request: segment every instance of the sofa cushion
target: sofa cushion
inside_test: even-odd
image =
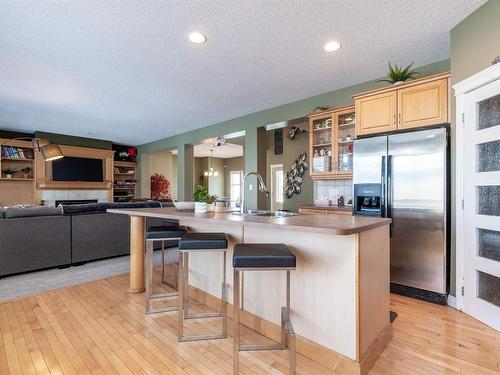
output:
[[[64,215],[74,215],[96,213],[104,213],[107,209],[134,208],[148,208],[161,207],[161,203],[157,201],[148,201],[144,202],[126,202],[104,203],[94,203],[71,205],[61,205]]]
[[[38,206],[33,206],[29,207],[6,207],[4,210],[4,214],[6,219],[18,218],[23,217],[48,216],[62,215],[62,209],[58,207]]]

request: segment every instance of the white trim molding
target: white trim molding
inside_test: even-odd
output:
[[[457,304],[456,297],[451,295],[448,295],[447,298],[447,305],[452,308],[457,309]]]
[[[467,93],[498,79],[499,79],[500,75],[500,62],[487,68],[452,86],[454,90],[456,96]],[[457,109],[457,116],[459,111]]]
[[[448,305],[459,310],[464,310],[464,298],[463,294],[464,278],[464,206],[469,203],[464,201],[464,163],[468,160],[464,158],[464,127],[472,121],[470,113],[466,113],[468,107],[470,112],[470,105],[467,98],[471,95],[473,91],[477,90],[496,81],[500,81],[500,62],[487,68],[452,86],[456,97],[456,164],[455,168],[456,178],[456,191],[455,200],[456,216],[456,297],[448,296]]]

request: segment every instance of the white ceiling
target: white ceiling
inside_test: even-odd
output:
[[[449,58],[449,30],[486,0],[438,0],[264,1],[184,1],[37,1],[0,1],[0,128],[24,131],[38,130],[105,139],[131,144],[140,144],[385,75],[388,59],[398,64],[414,61],[416,66]],[[200,46],[189,44],[186,34],[194,29],[207,34],[208,42]],[[343,45],[339,51],[328,54],[321,47],[333,37]]]

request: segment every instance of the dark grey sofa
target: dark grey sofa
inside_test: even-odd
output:
[[[59,215],[61,216],[47,216],[12,218],[13,219],[0,219],[0,276],[11,274],[67,265],[71,263],[71,217]]]
[[[173,204],[154,202],[131,202],[114,204],[93,204],[68,207],[62,207],[63,214],[52,216],[21,217],[5,219],[0,218],[0,277],[7,275],[48,268],[80,264],[89,261],[130,254],[130,225],[128,216],[106,213],[106,209],[110,208],[151,207],[169,206]],[[147,218],[146,227],[154,225],[177,224],[176,221],[151,218]],[[159,248],[160,244],[156,244],[155,249]],[[172,242],[169,246],[176,246]]]

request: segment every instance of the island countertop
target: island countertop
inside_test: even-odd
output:
[[[313,232],[337,235],[349,235],[358,233],[386,225],[390,224],[390,219],[384,218],[377,218],[361,216],[329,215],[325,216],[315,215],[303,215],[283,217],[249,216],[245,216],[229,213],[216,213],[212,212],[204,213],[195,213],[191,211],[180,211],[173,207],[166,208],[145,208],[123,209],[107,209],[108,213],[125,214],[131,216],[154,217],[168,219],[199,221],[203,222],[206,221],[238,224],[244,227],[264,227],[287,230],[295,230],[307,232]]]
[[[202,302],[208,302],[213,310],[220,306],[221,270],[221,255],[226,260],[227,299],[229,304],[233,303],[232,260],[234,248],[239,243],[277,243],[287,245],[295,255],[297,265],[291,276],[291,318],[298,340],[297,351],[301,355],[312,356],[331,369],[333,373],[366,374],[380,353],[390,340],[392,333],[389,317],[390,253],[389,219],[337,214],[321,215],[303,215],[283,217],[245,216],[229,213],[197,213],[169,208],[108,209],[110,213],[130,216],[130,292],[144,292],[144,249],[147,218],[174,219],[193,233],[224,232],[228,239],[227,251],[214,253],[205,252],[189,254],[189,279],[188,290]],[[245,272],[244,285],[241,290],[242,314],[249,327],[271,339],[279,341],[281,320],[279,312],[285,297],[283,285],[286,281],[282,272],[266,270],[262,272]]]

